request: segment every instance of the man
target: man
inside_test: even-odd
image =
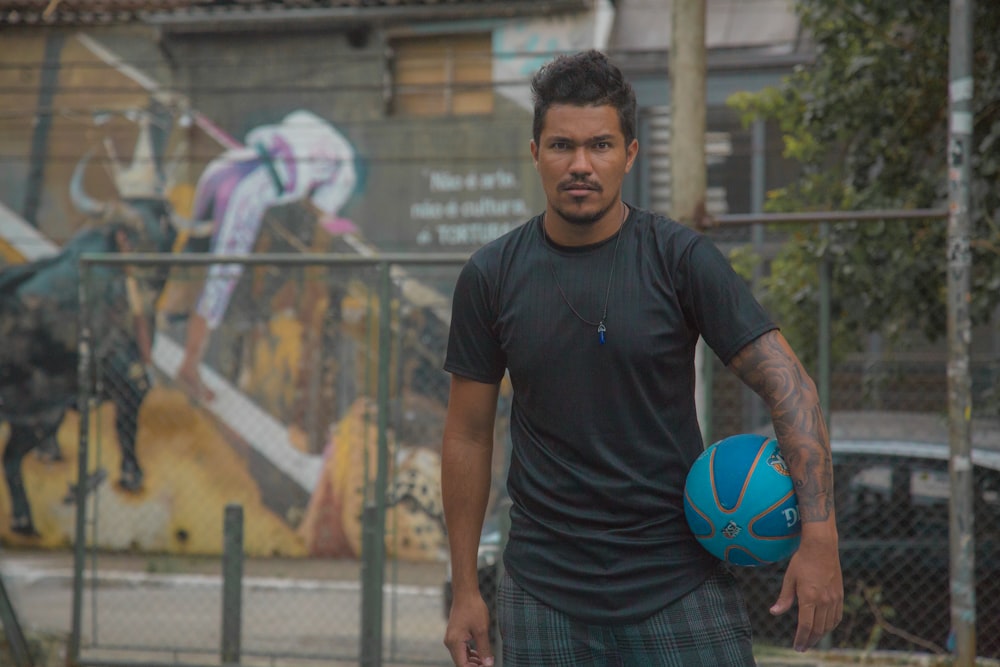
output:
[[[773,323],[715,247],[691,229],[621,201],[621,184],[637,156],[635,95],[619,70],[597,51],[556,58],[533,77],[534,125],[530,150],[548,202],[543,214],[474,253],[456,284],[446,363],[452,382],[443,439],[442,492],[452,560],[453,601],[445,641],[456,665],[492,664],[487,609],[477,586],[476,552],[489,491],[498,385],[506,371],[513,386],[509,488],[511,524],[497,606],[505,666],[666,665],[721,667],[754,664],[749,623],[743,599],[731,575],[696,543],[684,519],[682,497],[686,472],[703,449],[694,402],[694,350],[699,337],[769,405],[781,449],[795,481],[803,526],[801,546],[789,563],[781,592],[770,612],[779,615],[799,603],[794,648],[804,652],[840,622],[843,601],[828,438],[815,386]]]

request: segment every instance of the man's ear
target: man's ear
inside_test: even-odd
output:
[[[626,173],[630,172],[638,153],[639,145],[637,139],[633,139],[631,143],[627,146],[626,155],[627,160],[625,169]]]
[[[529,146],[533,161],[534,166],[537,171],[538,165],[538,146],[533,138],[530,142]]]

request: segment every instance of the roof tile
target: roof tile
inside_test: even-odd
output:
[[[283,10],[316,10],[367,7],[402,7],[451,6],[459,5],[472,7],[503,4],[515,8],[527,8],[535,4],[534,0],[427,0],[0,0],[0,25],[58,25],[141,21],[152,16],[182,16],[208,12],[220,18],[256,10],[280,15]]]

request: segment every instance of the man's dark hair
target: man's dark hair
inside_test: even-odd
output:
[[[597,106],[610,105],[617,110],[626,145],[630,144],[636,135],[636,100],[634,90],[618,68],[610,62],[606,55],[594,49],[576,54],[559,56],[538,70],[530,82],[534,105],[533,138],[538,144],[546,112],[555,104],[567,104],[581,106]]]

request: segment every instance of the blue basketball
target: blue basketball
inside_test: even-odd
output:
[[[685,515],[692,532],[705,549],[718,558],[738,566],[757,566],[781,561],[790,557],[799,546],[801,529],[797,500],[789,471],[774,439],[752,434],[743,434],[726,438],[708,447],[695,461],[687,477],[684,496]]]

